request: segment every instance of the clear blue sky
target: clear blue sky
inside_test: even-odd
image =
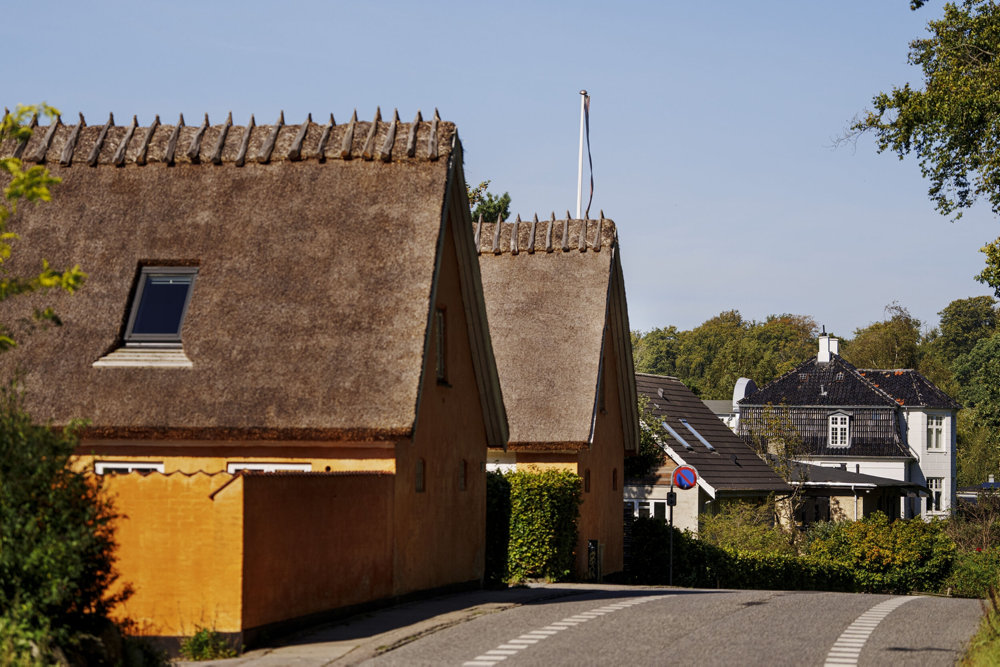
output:
[[[189,2],[49,2],[32,5],[0,0],[5,18],[0,33],[6,59],[3,76],[5,105],[49,101],[72,123],[82,110],[90,124],[103,122],[111,111],[122,125],[135,113],[145,125],[157,114],[169,123],[182,111],[190,124],[206,112],[217,123],[232,109],[235,122],[273,122],[282,109],[289,124],[331,113],[342,123],[356,107],[362,119],[397,108],[408,122],[418,109],[457,122],[466,152],[467,180],[491,179],[495,191],[509,191],[521,217],[575,210],[580,88],[592,93],[591,134],[596,186],[592,212],[601,209],[618,223],[632,329],[674,325],[686,330],[729,308],[755,320],[777,313],[807,314],[842,336],[883,316],[883,306],[897,300],[930,327],[938,323],[937,313],[952,300],[990,292],[971,278],[984,264],[978,248],[1000,234],[1000,227],[984,206],[954,225],[934,211],[915,161],[875,154],[872,138],[834,151],[832,141],[877,92],[908,80],[919,81],[919,71],[906,63],[907,46],[941,10],[940,1],[911,13],[907,0],[652,2]]]

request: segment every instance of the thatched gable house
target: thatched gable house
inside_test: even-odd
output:
[[[490,449],[489,460],[494,467],[555,467],[569,470],[583,477],[584,491],[580,510],[576,576],[591,576],[619,571],[623,565],[623,456],[637,450],[638,422],[632,360],[622,268],[615,225],[610,219],[580,220],[567,219],[529,222],[476,223],[476,238],[491,334],[511,432],[506,452],[499,448]]]
[[[129,611],[152,634],[175,635],[200,624],[243,635],[297,617],[414,591],[480,580],[483,572],[485,477],[482,471],[487,446],[502,448],[508,439],[505,415],[487,325],[463,175],[462,148],[454,124],[417,119],[233,126],[231,120],[216,125],[38,126],[26,145],[0,147],[30,163],[44,163],[61,179],[51,203],[22,207],[10,227],[18,233],[11,271],[38,266],[43,257],[56,266],[79,263],[90,277],[77,295],[32,295],[25,305],[53,304],[65,326],[25,337],[14,352],[0,356],[5,377],[19,372],[30,412],[38,419],[63,424],[84,417],[81,466],[93,463],[96,472],[140,470],[157,472],[146,478],[120,474],[107,482],[126,514],[158,497],[164,519],[189,525],[156,525],[157,512],[135,513],[153,524],[125,521],[118,531],[123,553],[146,556],[120,562],[123,578],[137,585]],[[198,512],[221,512],[227,494],[250,494],[239,469],[342,473],[309,483],[310,495],[285,484],[283,495],[270,496],[264,487],[280,482],[253,482],[254,506],[247,496],[233,507],[329,517],[332,512],[316,505],[324,497],[343,503],[357,486],[351,476],[384,474],[366,488],[382,489],[378,502],[362,501],[340,524],[372,525],[381,542],[369,550],[339,540],[354,531],[303,522],[253,523],[250,518],[206,517],[203,523],[244,526],[232,533],[224,583],[219,577],[172,570],[199,557],[200,534],[176,535],[191,528],[191,520],[170,508],[199,507]],[[289,561],[266,557],[250,578],[251,564],[238,555],[269,543],[268,530],[282,530],[281,540],[300,540],[305,553],[327,553],[327,560]],[[130,543],[165,533],[174,539],[157,551],[140,550]],[[340,572],[363,573],[345,582]],[[198,489],[212,487],[208,503]]]

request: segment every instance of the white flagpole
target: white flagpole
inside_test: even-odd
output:
[[[577,195],[576,218],[581,219],[582,193],[582,164],[584,136],[584,106],[588,94],[586,90],[580,90],[581,99],[580,122],[579,151],[578,160],[578,186]]]

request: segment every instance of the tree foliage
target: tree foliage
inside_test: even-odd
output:
[[[18,235],[8,228],[21,202],[42,202],[51,200],[50,188],[59,182],[44,166],[36,165],[25,169],[20,159],[13,157],[0,157],[0,182],[4,183],[2,200],[0,204],[0,302],[21,294],[52,289],[61,289],[71,293],[82,285],[85,275],[78,265],[63,271],[56,271],[44,260],[37,274],[26,276],[12,276],[8,274],[6,263],[11,257]],[[40,113],[53,118],[59,113],[47,105],[34,106],[18,106],[15,112],[5,115],[0,123],[0,144],[5,141],[26,142],[32,133],[28,119]],[[0,352],[15,345],[14,329],[18,323],[25,323],[30,329],[32,320],[59,324],[58,316],[50,309],[40,309],[16,322],[10,320],[0,321]]]
[[[810,316],[786,314],[768,316],[763,322],[745,320],[736,309],[723,312],[690,331],[679,331],[674,326],[633,334],[634,361],[638,372],[676,376],[703,399],[725,399],[731,397],[736,380],[740,377],[752,377],[761,385],[792,369],[813,352],[817,325]]]
[[[665,464],[666,456],[659,443],[663,441],[665,431],[649,406],[649,399],[643,395],[638,396],[638,406],[640,425],[639,452],[633,456],[626,456],[624,463],[624,474],[626,478],[634,478],[646,476]]]
[[[112,522],[116,517],[108,501],[102,496],[95,480],[71,468],[70,459],[78,443],[71,427],[61,431],[34,424],[21,407],[18,393],[9,387],[0,392],[0,632],[16,656],[30,651],[30,643],[73,652],[81,634],[98,634],[111,607],[127,597],[127,589],[113,595],[107,592],[114,580]]]
[[[842,354],[846,360],[860,368],[883,369],[917,368],[919,359],[919,347],[921,340],[920,321],[912,316],[907,309],[896,302],[885,307],[886,316],[884,320],[856,330],[853,339],[845,343]]]
[[[940,333],[933,343],[939,350],[944,361],[951,363],[958,357],[969,352],[981,339],[991,336],[997,329],[998,320],[995,299],[989,296],[977,296],[964,299],[955,299],[939,313],[940,319]]]
[[[484,180],[474,187],[469,187],[467,190],[471,213],[473,221],[478,220],[481,216],[484,221],[506,220],[510,213],[511,197],[507,191],[497,197],[488,190],[491,180]]]
[[[942,17],[928,23],[929,36],[910,42],[909,62],[921,68],[924,80],[922,90],[906,85],[875,95],[872,101],[873,109],[862,115],[852,126],[853,132],[874,132],[879,152],[890,151],[902,158],[912,153],[918,158],[922,174],[930,181],[929,195],[940,213],[957,218],[980,197],[989,201],[994,212],[1000,213],[1000,55],[1000,10],[992,0],[964,0],[959,3],[946,3]]]

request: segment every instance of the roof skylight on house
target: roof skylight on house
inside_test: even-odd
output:
[[[148,266],[141,269],[135,296],[131,307],[124,337],[127,344],[166,344],[181,345],[181,331],[198,267],[158,267]]]
[[[693,451],[693,446],[691,445],[685,440],[668,424],[664,420],[661,424],[665,430],[669,433],[671,437],[685,447],[688,451]]]
[[[682,418],[679,421],[711,452],[715,452],[715,447],[708,442],[694,427],[690,425],[686,419]]]

